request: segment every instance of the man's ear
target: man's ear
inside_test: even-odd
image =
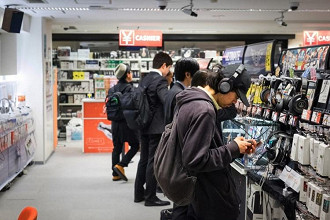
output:
[[[185,77],[187,78],[191,77],[189,78],[192,78],[190,72],[185,72]]]

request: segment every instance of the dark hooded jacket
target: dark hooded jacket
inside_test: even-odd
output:
[[[179,110],[177,117],[179,143],[180,141],[182,144],[183,165],[193,174],[197,175],[197,183],[194,200],[192,205],[197,216],[198,220],[232,220],[237,219],[239,212],[239,198],[236,192],[236,188],[230,172],[230,163],[236,158],[240,156],[239,148],[235,141],[223,146],[221,135],[216,126],[216,120],[217,115],[214,103],[207,93],[201,89],[192,87],[181,92],[176,97]]]

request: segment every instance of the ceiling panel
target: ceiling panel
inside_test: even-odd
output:
[[[4,8],[8,4],[18,4],[25,7],[46,7],[50,8],[57,7],[68,8],[59,10],[19,9],[32,16],[44,17],[52,19],[54,33],[82,33],[86,32],[105,33],[118,33],[118,29],[128,28],[133,29],[137,28],[144,29],[156,29],[161,30],[165,33],[265,33],[293,34],[302,31],[307,28],[317,30],[330,30],[330,0],[276,0],[219,0],[215,3],[210,0],[193,0],[194,5],[193,9],[198,15],[198,17],[192,17],[179,10],[189,4],[190,0],[169,0],[167,4],[167,9],[175,9],[179,11],[152,11],[158,9],[158,1],[152,0],[47,0],[48,4],[29,4],[23,0],[1,0],[0,7]],[[289,25],[286,27],[281,27],[273,20],[281,16],[280,11],[284,11],[284,21]],[[88,7],[90,6],[98,6],[98,8],[85,11],[75,10],[69,10],[70,7]],[[299,6],[297,11],[287,12],[292,1],[299,2]],[[148,8],[150,11],[124,11],[125,8]],[[65,31],[64,27],[71,25],[77,26],[77,30],[69,30]],[[216,9],[220,11],[210,11],[210,9]]]

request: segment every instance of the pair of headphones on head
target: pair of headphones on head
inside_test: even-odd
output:
[[[232,76],[228,78],[224,78],[219,82],[218,87],[218,91],[223,94],[226,94],[230,92],[233,88],[234,82],[239,75],[245,70],[245,66],[242,64],[240,64]]]

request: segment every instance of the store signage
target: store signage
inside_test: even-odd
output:
[[[148,30],[120,30],[119,37],[119,45],[122,46],[141,46],[158,47],[162,47],[162,31]]]
[[[326,44],[330,44],[330,31],[304,31],[304,46],[319,45]]]

